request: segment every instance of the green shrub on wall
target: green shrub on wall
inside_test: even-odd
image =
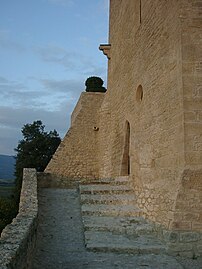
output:
[[[86,81],[85,84],[86,88],[86,92],[106,92],[106,88],[104,86],[103,88],[103,83],[104,83],[102,79],[100,77],[92,76],[93,77],[89,77]]]

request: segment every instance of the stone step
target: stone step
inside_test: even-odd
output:
[[[134,194],[133,194],[127,193],[129,194],[112,194],[114,195],[108,194],[93,194],[95,195],[89,194],[81,194],[81,203],[84,204],[84,203],[89,204],[121,204],[125,205],[129,204],[134,203],[136,202],[136,198]]]
[[[83,219],[86,248],[91,251],[110,252],[124,253],[147,254],[153,253],[154,254],[165,253],[165,248],[158,239],[155,238],[156,232],[154,226],[141,217],[142,211],[135,206],[136,199],[133,191],[128,182],[128,177],[115,179],[113,183],[109,181],[103,180],[102,183],[84,184],[80,185],[80,194],[82,218]],[[118,184],[115,183],[117,180]]]
[[[131,183],[128,176],[120,176],[122,177],[113,178],[115,179],[111,178],[95,179],[88,181],[80,183],[83,185],[96,184],[108,184],[115,185],[124,184],[122,185],[127,184],[131,184]]]
[[[114,234],[110,232],[104,232],[86,231],[85,234],[85,240],[86,248],[91,251],[104,252],[112,252],[132,254],[162,254],[166,252],[165,246],[158,240],[156,238],[149,236],[127,236],[116,234]]]
[[[85,231],[108,231],[114,233],[129,235],[154,235],[156,232],[153,226],[145,221],[142,217],[122,217],[100,216],[83,216],[83,220],[84,228]]]
[[[87,215],[106,216],[140,216],[141,214],[141,210],[137,208],[133,205],[115,205],[97,204],[83,204],[81,207],[82,216],[83,215]]]
[[[80,194],[96,194],[100,193],[107,194],[107,193],[112,194],[121,194],[128,193],[132,194],[133,192],[133,191],[130,186],[124,185],[119,185],[101,184],[93,184],[83,185],[83,184],[79,186],[80,192]]]

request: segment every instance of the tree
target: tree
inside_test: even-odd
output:
[[[21,140],[15,150],[17,152],[16,159],[15,175],[16,177],[16,185],[15,198],[18,205],[19,200],[22,181],[23,173],[23,168],[35,168],[39,172],[43,172],[56,150],[61,141],[61,140],[56,130],[50,131],[49,133],[45,131],[45,127],[39,119],[31,124],[25,124],[22,129],[22,132],[24,139]]]
[[[31,124],[25,124],[22,129],[22,132],[24,139],[21,140],[15,150],[17,152],[16,159],[15,175],[16,177],[15,184],[15,188],[13,193],[11,197],[0,197],[0,235],[3,228],[12,221],[12,220],[16,215],[18,211],[20,194],[21,189],[23,172],[23,168],[36,168],[37,171],[44,171],[44,170],[61,141],[61,140],[56,130],[48,132],[45,132],[45,127],[40,120],[34,122]]]
[[[85,84],[86,88],[86,92],[106,92],[106,88],[104,87],[103,86],[103,80],[99,77],[91,76],[93,77],[89,77],[86,81]]]
[[[31,124],[25,124],[22,129],[22,132],[24,139],[20,141],[15,151],[17,152],[16,161],[16,176],[22,175],[23,168],[35,168],[39,172],[43,172],[56,150],[61,141],[61,140],[56,130],[48,132],[45,132],[45,126],[41,123],[43,122],[39,120],[34,122]]]

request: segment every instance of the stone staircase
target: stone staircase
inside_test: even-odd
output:
[[[79,188],[80,190],[80,194],[81,210],[83,222],[86,248],[91,251],[127,253],[140,254],[160,254],[165,253],[165,246],[157,239],[154,227],[141,217],[141,210],[136,205],[136,199],[129,182],[128,177],[120,177],[113,180],[109,179],[105,179],[84,184],[80,184]]]

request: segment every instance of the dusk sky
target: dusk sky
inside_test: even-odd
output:
[[[17,145],[19,140],[22,139],[21,130],[24,124],[31,123],[35,120],[41,120],[46,127],[46,131],[56,129],[62,138],[70,126],[70,115],[82,91],[85,90],[85,80],[90,76],[100,76],[105,82],[106,86],[107,59],[98,48],[100,43],[108,43],[108,0],[1,0],[0,3],[0,154],[12,155],[15,154],[14,149]]]

